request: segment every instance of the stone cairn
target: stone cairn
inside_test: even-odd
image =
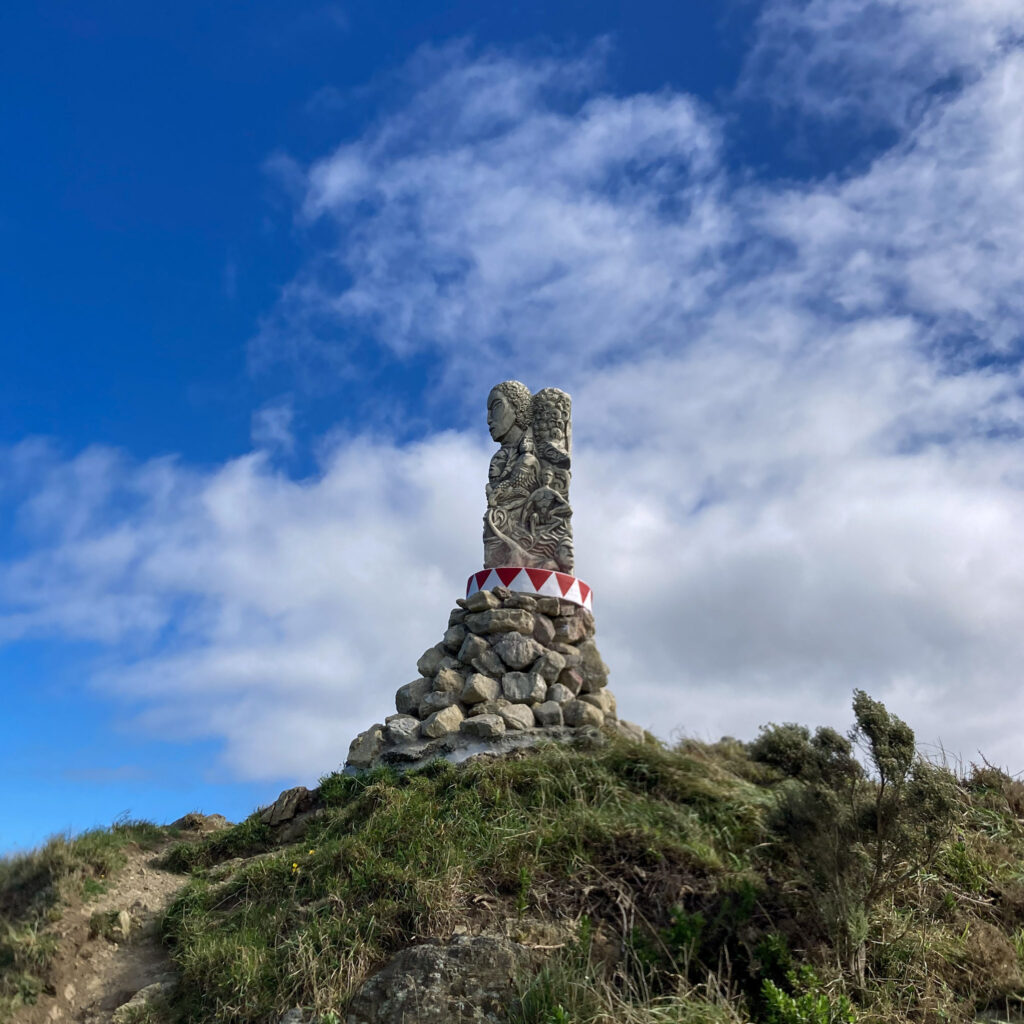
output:
[[[574,577],[570,509],[568,502],[571,439],[570,398],[553,387],[534,395],[520,382],[506,381],[492,389],[487,403],[491,437],[501,445],[490,462],[484,528],[484,570],[470,577],[465,598],[458,599],[441,642],[425,651],[417,663],[418,678],[397,689],[395,714],[360,734],[351,744],[346,766],[354,771],[385,764],[412,767],[440,756],[455,760],[485,750],[499,752],[545,740],[569,741],[607,726],[641,742],[645,731],[617,718],[615,698],[607,688],[608,669],[597,650],[590,587]]]

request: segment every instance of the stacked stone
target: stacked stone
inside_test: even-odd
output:
[[[420,677],[400,687],[396,695],[396,714],[356,738],[350,750],[348,764],[354,767],[416,759],[430,749],[464,747],[474,742],[515,739],[511,734],[529,731],[557,738],[582,727],[613,724],[628,734],[643,731],[617,719],[615,698],[607,688],[608,669],[594,644],[594,617],[588,609],[560,598],[530,595],[496,587],[457,601],[442,641],[424,653],[416,664]]]

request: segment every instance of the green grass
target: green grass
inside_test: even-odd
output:
[[[174,850],[174,860],[203,867],[169,912],[167,930],[191,998],[187,1019],[237,1021],[262,1018],[293,1005],[312,1005],[322,1012],[341,1006],[370,968],[418,936],[449,934],[458,922],[530,915],[573,921],[583,915],[657,925],[693,879],[734,875],[747,865],[742,854],[758,842],[766,797],[755,786],[702,757],[622,744],[590,752],[554,747],[526,756],[452,766],[442,762],[403,777],[384,770],[359,777],[328,776],[320,786],[327,812],[299,846],[269,852],[221,876],[213,866],[251,844],[259,829],[252,819],[199,850]]]
[[[896,842],[882,889],[858,910],[856,885],[842,899],[811,887],[822,884],[806,851],[779,829],[787,802],[802,783],[751,757],[749,748],[731,739],[710,746],[687,740],[674,749],[616,741],[588,750],[557,746],[455,766],[440,762],[405,776],[387,770],[322,778],[319,798],[325,810],[300,844],[279,847],[256,816],[214,838],[176,846],[167,859],[192,877],[166,915],[165,934],[184,981],[176,1012],[188,1023],[272,1021],[292,1005],[344,1019],[348,1001],[367,975],[408,944],[451,935],[455,926],[529,933],[538,921],[552,922],[576,939],[552,953],[540,975],[522,979],[520,1002],[508,1009],[515,1024],[584,1024],[713,1021],[767,1024],[973,1020],[976,1008],[1020,999],[1024,923],[1024,822],[1015,814],[1016,784],[998,774],[959,780],[942,768],[926,778],[944,794],[943,833],[915,817],[914,828],[940,837],[930,863],[919,863]],[[848,966],[821,907],[825,896],[848,908],[865,953],[856,971]],[[595,960],[580,930],[599,938],[604,953]],[[862,796],[871,803],[874,783],[865,777]],[[862,854],[874,852],[868,831]]]
[[[109,828],[88,831],[74,838],[58,835],[30,853],[0,859],[0,1021],[19,1006],[34,1002],[44,987],[47,971],[56,947],[56,941],[47,926],[60,919],[62,904],[72,897],[90,899],[105,891],[107,880],[118,872],[125,862],[125,850],[131,844],[154,850],[166,835],[167,831],[147,822],[122,820]]]
[[[851,757],[849,742],[833,731],[771,726],[753,743],[684,741],[674,748],[612,739],[585,747],[550,746],[455,766],[439,761],[417,772],[325,776],[316,797],[322,810],[301,842],[282,846],[257,815],[221,833],[169,846],[164,863],[183,873],[183,887],[164,918],[164,935],[183,982],[167,1013],[179,1024],[274,1024],[289,1007],[303,1006],[321,1023],[344,1020],[351,997],[369,975],[406,946],[464,931],[498,933],[547,950],[541,969],[524,972],[508,1008],[508,1024],[905,1024],[968,1024],[983,1010],[1024,1010],[1024,786],[988,766],[960,774],[913,759],[913,736],[904,724],[862,694],[854,710],[884,755],[885,787]],[[7,891],[25,903],[14,923],[16,958],[6,975],[9,999],[30,999],[50,953],[45,923],[61,885],[101,884],[117,860],[119,837],[105,831],[38,852],[33,862],[6,864]]]

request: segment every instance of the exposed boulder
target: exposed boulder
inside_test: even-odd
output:
[[[351,743],[348,754],[347,764],[357,768],[369,767],[384,748],[383,725],[377,724],[359,734]]]
[[[346,1024],[498,1024],[507,1018],[508,1009],[517,997],[516,980],[535,956],[525,947],[505,939],[478,936],[457,938],[445,945],[426,944],[405,948],[362,986],[350,1005]]]
[[[275,827],[294,818],[297,813],[310,807],[314,801],[315,795],[303,785],[283,791],[272,805],[261,812],[260,819],[262,823]],[[373,730],[379,730],[381,726],[374,726]]]

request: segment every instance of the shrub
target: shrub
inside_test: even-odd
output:
[[[771,826],[786,841],[785,855],[795,861],[809,896],[808,905],[860,984],[864,982],[866,942],[873,909],[891,896],[904,879],[934,861],[943,841],[949,836],[957,804],[957,786],[952,774],[917,757],[912,729],[878,702],[856,689],[853,701],[855,724],[847,739],[831,729],[820,729],[812,736],[806,728],[790,724],[766,727],[751,747],[751,757],[772,765],[793,781],[783,784]],[[852,754],[856,745],[868,765],[867,772]]]

